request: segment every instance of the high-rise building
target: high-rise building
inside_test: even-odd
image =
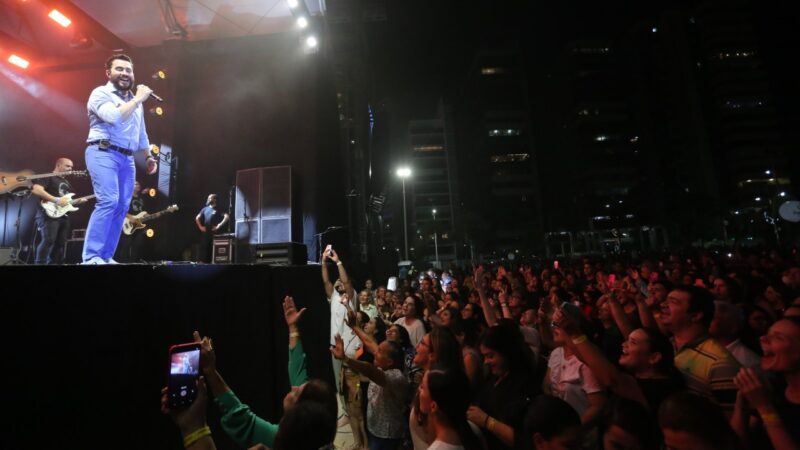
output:
[[[409,202],[411,229],[415,231],[416,239],[412,240],[416,258],[445,263],[458,259],[456,241],[454,232],[457,213],[458,191],[455,144],[452,126],[452,114],[449,108],[440,103],[438,118],[434,119],[410,121],[408,130],[411,154],[410,163],[413,168],[413,176],[408,186],[412,187],[411,191],[413,200]]]

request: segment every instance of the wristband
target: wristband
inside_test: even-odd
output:
[[[340,261],[336,262],[337,267],[338,266],[340,266],[343,264],[341,263],[343,262]]]
[[[487,429],[491,432],[493,432],[495,427],[497,423],[496,419],[490,417],[488,420],[488,425]]]
[[[572,342],[576,345],[584,343],[587,341],[587,337],[586,335],[582,335],[578,337],[573,339]]]
[[[184,447],[187,448],[192,445],[196,442],[203,437],[211,435],[210,429],[207,425],[199,429],[184,437],[183,442],[184,440]]]
[[[764,413],[760,415],[761,419],[764,426],[771,426],[778,425],[782,424],[781,418],[778,414],[774,413]]]
[[[300,335],[300,333],[298,332],[290,332],[289,335],[290,338],[298,338]]]

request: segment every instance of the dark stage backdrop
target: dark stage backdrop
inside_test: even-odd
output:
[[[306,54],[294,33],[233,39],[195,42],[169,41],[156,48],[136,49],[130,52],[135,61],[137,83],[146,83],[166,100],[162,119],[149,115],[145,118],[152,143],[171,147],[178,159],[176,183],[172,199],[160,196],[149,203],[148,210],[161,209],[176,201],[182,210],[155,223],[156,237],[147,247],[150,259],[180,259],[199,237],[192,221],[210,192],[218,193],[220,206],[225,210],[236,170],[264,166],[291,165],[296,179],[298,214],[302,214],[303,234],[292,239],[307,244],[311,255],[315,255],[313,234],[332,225],[343,225],[346,215],[344,162],[338,143],[338,113],[333,71],[323,54]],[[102,65],[108,53],[83,56],[46,69],[27,73],[0,67],[0,171],[12,172],[27,169],[40,173],[52,170],[54,159],[62,155],[72,158],[77,168],[85,167],[83,155],[88,126],[85,104],[91,89],[106,82]],[[0,233],[6,232],[3,245],[16,245],[18,238],[14,226],[19,205],[23,205],[20,231],[23,244],[30,241],[35,203],[32,199],[25,202],[13,201],[7,209],[0,200]],[[143,155],[138,157],[138,178],[145,187],[157,185],[157,176],[145,176]],[[73,227],[84,229],[91,207],[73,215]],[[92,191],[88,180],[79,180],[74,184],[79,193]],[[167,70],[167,80],[154,80],[151,75],[160,67]],[[157,105],[153,101],[146,103],[146,110]],[[338,247],[347,248],[343,241]]]
[[[159,410],[160,388],[166,384],[169,345],[190,342],[193,329],[213,338],[220,372],[239,398],[264,419],[276,422],[281,418],[282,400],[288,390],[287,359],[288,332],[282,314],[283,295],[292,294],[300,308],[307,307],[300,324],[310,377],[333,381],[329,349],[329,311],[317,266],[289,267],[200,265],[142,266],[1,267],[0,274],[5,283],[0,329],[3,345],[4,426],[0,438],[0,449],[36,449],[56,445],[63,448],[177,449],[182,447],[178,429]],[[211,403],[208,419],[219,449],[238,449],[219,427],[218,408]],[[62,289],[37,289],[42,283]],[[31,279],[28,283],[9,281]]]

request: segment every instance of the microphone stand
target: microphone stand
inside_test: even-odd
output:
[[[322,261],[322,238],[325,234],[344,228],[339,226],[330,226],[325,230],[312,236],[317,237],[318,253],[318,260],[321,265]]]

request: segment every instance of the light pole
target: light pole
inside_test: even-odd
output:
[[[402,183],[403,204],[403,208],[404,228],[403,227],[404,234],[404,240],[405,260],[409,260],[408,247],[407,220],[406,202],[405,179],[411,176],[411,169],[407,167],[402,167],[397,169],[396,173],[399,178],[400,176]]]
[[[436,222],[436,214],[437,210],[432,208],[432,212],[434,224],[433,228],[434,234],[435,255],[435,259],[434,266],[438,269],[440,268],[439,265],[438,242]]]

